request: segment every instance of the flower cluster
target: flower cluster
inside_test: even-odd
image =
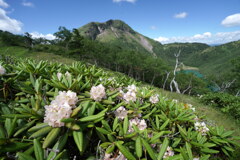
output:
[[[184,104],[184,105],[186,109],[191,109],[194,113],[196,109],[194,108],[192,104]]]
[[[126,109],[122,106],[120,107],[114,112],[116,117],[119,119],[123,120],[127,115],[128,113]]]
[[[149,100],[152,104],[155,104],[159,102],[159,95],[157,94],[153,95],[152,95]]]
[[[93,86],[90,91],[91,98],[95,100],[96,101],[100,101],[104,98],[106,97],[105,87],[101,84],[97,86]]]
[[[6,72],[5,68],[4,67],[0,65],[0,75],[4,75]]]
[[[69,118],[72,112],[72,108],[74,108],[78,100],[76,93],[75,93],[71,91],[60,91],[58,96],[52,101],[50,105],[46,105],[45,108],[45,114],[44,121],[46,124],[47,122],[49,126],[56,127],[60,127],[64,126],[64,123],[60,121],[64,118]]]
[[[137,98],[136,95],[137,89],[135,85],[131,85],[126,88],[129,90],[125,93],[122,91],[119,92],[123,95],[123,98],[128,104],[130,101],[135,102]]]
[[[105,153],[103,160],[127,160],[127,159],[120,151],[115,159],[112,154],[113,153],[107,154],[109,153]]]
[[[58,97],[57,95],[55,98],[56,99],[52,101],[52,103],[56,103],[61,105],[65,103],[66,103],[72,107],[73,108],[77,107],[74,105],[77,103],[78,99],[77,94],[75,92],[69,91],[65,92],[67,91],[59,91]]]
[[[173,98],[172,102],[177,103],[178,103],[178,100],[174,99]]]
[[[163,158],[167,158],[173,156],[174,156],[174,152],[171,147],[168,146],[166,152],[164,154]]]
[[[71,76],[71,74],[67,71],[65,74],[66,78],[69,80]],[[57,74],[58,79],[61,80],[62,76],[62,74],[63,73],[59,72]]]
[[[210,130],[205,126],[207,125],[203,122],[199,123],[201,122],[196,122],[194,123],[195,129],[196,130],[202,134],[203,135],[208,135],[206,133]]]
[[[129,122],[130,122],[128,131],[129,133],[134,132],[133,125],[136,125],[137,126],[139,130],[143,130],[147,128],[147,125],[145,120],[141,120],[136,117],[136,118],[129,120]]]
[[[130,84],[127,88],[128,91],[131,92],[135,92],[136,94],[137,90],[137,89],[135,85],[133,83],[131,86]]]

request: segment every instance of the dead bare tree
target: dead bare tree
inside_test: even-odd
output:
[[[226,90],[226,89],[230,88],[232,84],[237,80],[235,79],[231,80],[233,81],[227,82],[222,82],[221,86],[219,85],[215,82],[213,82],[216,86],[218,88],[219,92],[225,92]]]
[[[176,58],[176,62],[175,67],[173,71],[173,78],[170,83],[170,91],[173,92],[173,84],[177,93],[181,93],[179,89],[177,81],[175,80],[177,67],[178,67],[178,62],[179,64],[178,57],[180,56],[181,50],[179,50],[179,52],[174,54],[174,55]]]
[[[240,91],[239,89],[235,96],[238,97],[236,96],[240,96]]]
[[[166,78],[163,85],[163,89],[165,89],[166,83],[168,79],[171,72],[165,71],[166,73]]]
[[[182,94],[186,94],[184,93],[187,92],[189,89],[189,96],[191,91],[192,85],[192,76],[191,78],[188,86],[183,92],[182,90]]]

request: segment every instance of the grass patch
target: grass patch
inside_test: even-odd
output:
[[[240,127],[238,123],[236,123],[235,119],[234,119],[228,115],[223,113],[217,108],[210,106],[205,105],[201,103],[197,97],[193,97],[191,96],[174,93],[160,89],[156,89],[161,92],[163,96],[173,99],[176,99],[180,101],[180,102],[192,104],[196,109],[197,114],[200,116],[204,116],[204,120],[205,118],[207,120],[209,124],[217,125],[218,126],[222,126],[227,130],[231,130],[235,131],[235,136],[240,136]]]

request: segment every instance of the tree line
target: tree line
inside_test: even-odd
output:
[[[77,29],[70,30],[64,27],[59,27],[58,31],[54,34],[57,38],[54,40],[48,40],[41,38],[33,39],[30,33],[26,33],[23,35],[15,35],[8,32],[1,31],[0,35],[2,43],[6,45],[19,46],[25,47],[31,51],[44,52],[49,52],[54,53],[59,55],[94,64],[98,66],[107,68],[111,70],[124,73],[129,76],[141,81],[151,84],[164,89],[170,90],[171,88],[170,84],[173,78],[178,82],[179,86],[179,90],[184,91],[188,89],[184,94],[202,94],[207,92],[210,90],[207,88],[208,82],[205,80],[197,77],[193,74],[189,74],[178,72],[175,77],[173,73],[173,66],[171,66],[167,63],[160,57],[155,57],[149,54],[125,48],[119,45],[110,45],[86,38],[81,35]]]

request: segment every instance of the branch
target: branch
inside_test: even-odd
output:
[[[165,86],[171,72],[169,72],[165,71],[167,75],[166,74],[166,78],[163,85],[163,89],[165,89]]]

